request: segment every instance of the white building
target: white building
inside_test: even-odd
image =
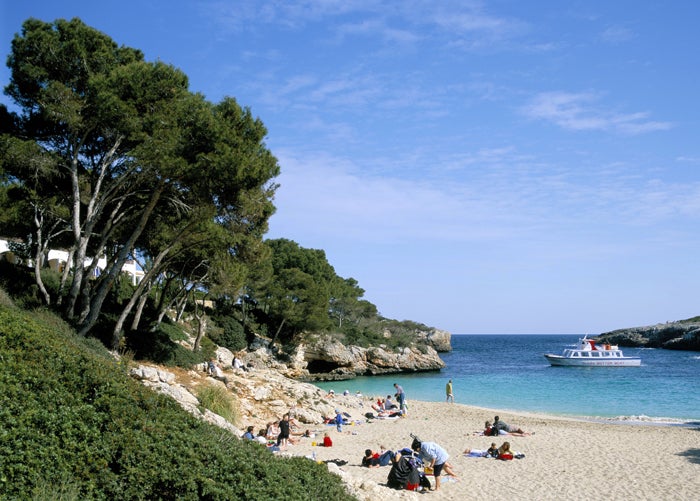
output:
[[[68,261],[68,251],[52,249],[48,251],[47,264],[51,269],[62,272]],[[131,277],[132,285],[137,285],[143,278],[145,274],[135,260],[127,260],[122,268],[122,272],[126,273]],[[10,248],[8,239],[0,236],[0,261],[4,260],[14,264],[18,264],[20,260]],[[95,276],[99,276],[106,266],[106,258],[101,256],[95,269]],[[92,258],[87,258],[84,263],[85,268],[92,263]],[[30,261],[29,266],[34,265]]]

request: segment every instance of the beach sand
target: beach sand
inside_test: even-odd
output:
[[[338,434],[334,426],[318,425],[309,428],[319,433],[315,439],[303,438],[298,445],[289,446],[285,454],[309,456],[314,452],[318,461],[337,459],[349,461],[341,469],[357,484],[365,482],[364,490],[372,493],[371,499],[408,499],[424,497],[447,500],[481,499],[488,500],[562,500],[700,500],[700,428],[600,423],[551,416],[508,412],[447,403],[409,401],[409,414],[401,419],[364,422],[364,412],[371,412],[371,400],[364,399],[361,407],[340,407],[362,423],[344,427],[343,432]],[[459,481],[447,481],[443,474],[441,490],[422,493],[393,491],[384,486],[390,467],[364,468],[360,466],[365,449],[379,450],[381,444],[392,451],[411,446],[410,432],[424,440],[435,442],[446,450]],[[523,459],[504,461],[488,458],[463,457],[465,448],[485,449],[494,441],[500,446],[507,439],[513,450],[526,454]],[[503,421],[533,434],[525,437],[506,436],[490,437],[476,435],[483,427],[484,421],[493,419],[498,414]],[[330,448],[311,446],[312,441],[321,441],[327,431],[335,444]]]

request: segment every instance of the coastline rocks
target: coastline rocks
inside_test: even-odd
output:
[[[294,367],[300,379],[315,380],[339,380],[348,379],[362,375],[372,375],[408,372],[418,372],[439,370],[445,367],[435,348],[429,345],[422,345],[392,349],[384,345],[366,348],[355,346],[345,346],[340,342],[329,337],[321,337],[314,342],[304,345],[298,345],[292,359],[298,361],[304,360]]]
[[[597,337],[598,342],[605,342],[622,346],[660,348],[680,350],[700,351],[700,322],[670,322],[649,326],[615,330],[604,333]]]
[[[428,331],[421,331],[417,332],[417,341],[421,342],[433,347],[438,352],[449,352],[452,350],[451,343],[451,334],[447,331],[436,329],[432,329]]]

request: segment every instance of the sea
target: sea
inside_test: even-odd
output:
[[[364,395],[383,396],[394,394],[393,383],[403,386],[410,407],[410,400],[445,402],[445,384],[452,378],[455,401],[462,404],[505,411],[539,413],[591,420],[635,424],[700,425],[700,352],[642,348],[621,348],[625,355],[641,356],[641,367],[597,367],[593,368],[565,367],[551,367],[544,357],[544,353],[560,353],[565,347],[573,347],[583,335],[505,335],[451,335],[452,352],[439,354],[447,366],[440,371],[360,377],[351,380],[314,383],[325,390],[359,392]]]

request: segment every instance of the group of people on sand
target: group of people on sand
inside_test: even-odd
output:
[[[485,436],[497,436],[501,435],[522,436],[529,436],[529,433],[516,426],[510,425],[500,420],[499,416],[495,415],[493,423],[487,420],[483,432],[476,432]]]
[[[472,457],[477,457],[494,458],[504,460],[511,460],[515,458],[519,459],[524,457],[524,454],[513,451],[511,448],[510,442],[506,441],[499,447],[497,447],[495,442],[492,442],[490,447],[485,450],[467,448],[463,453],[465,456]]]
[[[430,481],[426,478],[426,474],[433,474],[435,485],[433,490],[439,491],[443,472],[448,476],[456,480],[457,478],[452,466],[448,461],[449,455],[444,448],[434,442],[423,441],[412,435],[413,439],[411,446],[395,451],[389,450],[380,445],[380,451],[376,452],[370,449],[365,450],[365,454],[362,460],[362,466],[372,468],[391,465],[392,467],[388,475],[387,486],[398,489],[418,490],[422,488],[430,489]],[[423,472],[418,471],[419,466],[423,466]]]

